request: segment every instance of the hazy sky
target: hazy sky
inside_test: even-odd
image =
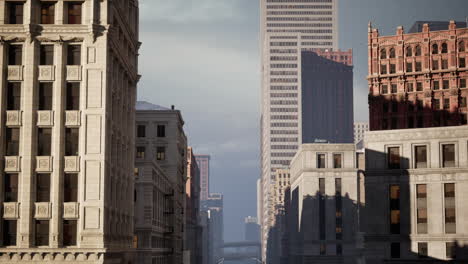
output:
[[[224,219],[225,225],[225,241],[243,240],[244,233],[243,218],[249,215],[256,216],[256,181],[259,176],[259,115],[260,109],[259,0],[140,0],[141,23],[140,38],[143,43],[140,53],[140,71],[143,76],[138,87],[138,99],[166,106],[174,105],[181,110],[185,121],[185,131],[196,153],[212,155],[210,191],[224,193],[225,203]],[[468,0],[341,0],[339,13],[340,27],[340,49],[354,49],[355,121],[367,121],[367,27],[369,20],[385,35],[394,34],[397,26],[402,25],[407,29],[417,20],[465,20],[468,8]]]

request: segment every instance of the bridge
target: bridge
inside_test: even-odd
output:
[[[261,263],[261,246],[260,242],[246,241],[240,242],[230,242],[224,243],[223,247],[224,249],[222,258],[218,259],[218,264],[224,263],[224,261],[247,260],[252,260],[257,263]]]

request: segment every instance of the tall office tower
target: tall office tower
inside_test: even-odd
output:
[[[199,221],[200,207],[200,172],[192,147],[188,147],[187,152],[187,180],[185,186],[185,223],[186,227],[185,236],[185,255],[188,259],[184,260],[185,263],[201,264],[202,258],[202,231],[198,221]]]
[[[367,122],[355,122],[354,125],[354,143],[357,144],[363,140],[365,132],[369,131],[369,123]]]
[[[223,254],[224,236],[224,222],[223,195],[218,193],[211,193],[208,198],[203,204],[203,211],[207,211],[209,214],[209,244],[210,242],[209,249],[210,250],[209,257],[209,263],[214,264],[218,263],[222,258]]]
[[[133,220],[134,158],[134,132],[136,89],[138,78],[138,1],[81,0],[75,1],[4,1],[0,1],[0,120],[1,128],[0,158],[5,161],[1,166],[0,202],[3,212],[0,219],[0,262],[14,263],[132,263]]]
[[[244,240],[247,241],[259,242],[260,240],[260,227],[258,224],[258,219],[255,217],[249,216],[244,219],[245,226],[245,230]]]
[[[203,201],[208,200],[210,192],[209,193],[210,173],[210,159],[211,159],[210,155],[195,155],[195,158],[199,168],[200,172],[200,189],[201,187],[200,196],[200,200]]]
[[[398,28],[395,36],[380,36],[378,30],[369,26],[368,40],[369,44],[369,73],[368,77],[369,89],[370,131],[380,130],[467,125],[467,99],[468,95],[467,82],[468,77],[467,58],[468,40],[466,36],[468,28],[461,28],[452,20],[444,30],[440,30],[440,23],[435,24],[436,31],[432,30],[430,22],[419,26],[422,23],[417,23],[412,29],[416,31],[406,35],[402,27]]]
[[[301,66],[300,59],[302,48],[327,49],[338,49],[338,0],[316,0],[312,1],[296,0],[260,0],[261,22],[261,54],[262,58],[261,65],[262,76],[261,101],[262,106],[261,115],[261,145],[262,213],[259,217],[262,222],[262,257],[265,258],[268,227],[268,217],[262,217],[268,215],[269,205],[268,194],[271,182],[274,178],[276,169],[288,166],[290,161],[295,154],[300,143],[302,134],[301,125],[301,105]]]
[[[186,230],[185,207],[187,171],[187,139],[183,129],[184,123],[180,110],[165,108],[145,102],[137,102],[136,109],[136,167],[140,173],[136,179],[135,230],[137,241],[137,263],[183,263],[184,238]]]

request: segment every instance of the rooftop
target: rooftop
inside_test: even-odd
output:
[[[172,109],[168,108],[158,105],[154,104],[144,101],[137,101],[135,106],[136,110],[157,110],[162,111],[166,110],[170,110]]]
[[[418,33],[422,32],[424,23],[429,25],[430,32],[431,31],[438,31],[449,30],[450,21],[416,21],[412,27],[410,29],[408,33]],[[467,22],[456,21],[457,28],[466,28],[467,26]]]

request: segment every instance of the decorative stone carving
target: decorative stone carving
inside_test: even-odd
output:
[[[22,81],[23,79],[23,66],[21,65],[10,65],[8,66],[7,75],[7,80],[10,81]]]
[[[68,173],[69,172],[79,172],[80,170],[80,160],[79,156],[67,156],[65,157],[64,158],[64,171]]]
[[[37,125],[40,126],[44,126],[48,127],[53,126],[53,111],[49,110],[44,110],[46,111],[38,111]]]
[[[10,111],[6,111],[6,125],[9,126],[21,126],[21,111],[19,110],[8,110]]]
[[[5,159],[5,172],[20,172],[20,157],[18,156],[6,156]]]
[[[35,203],[35,213],[34,217],[37,219],[50,219],[51,217],[51,203],[45,202],[41,202],[39,203]]]
[[[80,115],[80,111],[76,110],[72,110],[70,111],[66,111],[65,114],[65,126],[69,127],[73,127],[80,126],[81,124]]]
[[[36,171],[39,172],[51,172],[52,170],[52,157],[50,156],[40,156],[36,157]]]
[[[68,219],[77,219],[79,216],[79,203],[71,202],[67,203],[64,203],[63,206],[63,218]]]
[[[82,74],[82,70],[80,65],[68,65],[66,68],[66,80],[69,81],[81,81]]]
[[[55,79],[55,66],[53,65],[40,65],[39,68],[39,75],[38,79],[41,81],[54,81]]]
[[[8,219],[18,219],[19,217],[19,203],[15,202],[7,202],[3,203],[3,218]]]

